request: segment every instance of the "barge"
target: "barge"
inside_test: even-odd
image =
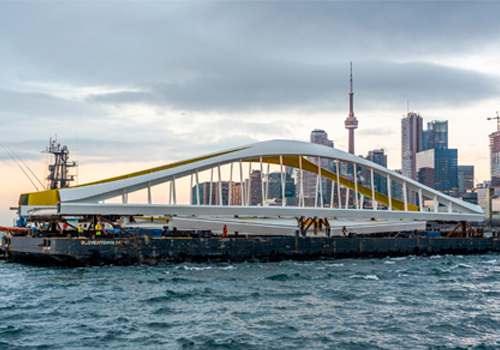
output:
[[[46,151],[56,157],[49,169],[47,190],[21,194],[18,204],[18,227],[4,230],[9,233],[2,238],[2,248],[8,261],[71,265],[129,264],[192,261],[272,261],[286,259],[328,259],[436,254],[468,254],[498,251],[498,238],[485,238],[467,222],[483,222],[484,215],[480,207],[451,197],[367,160],[333,148],[303,142],[276,140],[257,143],[82,185],[69,187],[74,178],[67,172],[77,164],[69,161],[69,149],[52,140]],[[431,221],[453,225],[445,237],[424,237],[419,235]],[[317,180],[313,198],[304,195],[304,176],[307,172]],[[168,196],[168,203],[153,203],[154,187],[164,185],[160,190]],[[287,187],[291,180],[290,173],[296,173],[297,197],[286,197]],[[133,202],[129,195],[143,190],[145,202]],[[386,188],[376,188],[375,176],[387,178]],[[182,193],[189,195],[189,204],[177,203]],[[182,192],[179,183],[187,183],[186,178],[191,178],[191,185]],[[239,169],[239,182],[234,181],[233,168]],[[398,197],[391,193],[392,186],[400,188]],[[271,166],[280,171],[271,173]]]
[[[460,254],[475,254],[500,251],[500,241],[496,238],[462,238],[414,237],[401,238],[389,237],[382,238],[368,237],[272,237],[224,237],[194,238],[188,237],[166,238],[133,237],[92,239],[86,238],[48,238],[3,236],[2,245],[8,261],[56,265],[79,266],[147,264],[155,264],[164,262],[251,261],[276,261],[290,259],[300,260],[313,259],[372,258],[394,257],[411,255]]]

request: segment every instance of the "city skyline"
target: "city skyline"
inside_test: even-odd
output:
[[[500,50],[496,17],[500,4],[495,2],[379,2],[283,3],[279,2],[197,3],[8,3],[0,3],[0,41],[2,45],[0,85],[0,142],[14,149],[41,179],[46,172],[46,156],[41,154],[49,139],[57,134],[60,142],[70,147],[72,159],[80,162],[77,181],[83,183],[165,164],[199,154],[270,139],[290,139],[308,141],[311,130],[318,128],[325,130],[338,149],[348,151],[348,140],[344,122],[349,109],[349,64],[353,62],[356,84],[356,114],[362,118],[360,126],[356,131],[356,155],[366,155],[371,150],[384,148],[389,169],[401,169],[401,117],[408,112],[407,103],[427,121],[449,120],[448,147],[458,149],[458,164],[475,165],[475,177],[481,182],[490,178],[489,135],[496,130],[495,122],[485,120],[500,109],[500,64],[496,59]],[[14,214],[7,209],[16,205],[20,193],[35,190],[6,152],[0,152],[0,221],[8,225]],[[415,21],[421,24],[417,27],[406,25]],[[354,12],[358,13],[354,20],[348,16]]]

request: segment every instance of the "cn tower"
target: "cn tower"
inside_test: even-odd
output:
[[[350,81],[349,104],[349,114],[345,121],[345,128],[349,130],[348,143],[349,141],[348,152],[354,155],[355,151],[355,136],[354,132],[358,125],[358,121],[354,115],[353,104],[353,94],[354,96],[353,90],[352,67],[352,61],[350,67]]]

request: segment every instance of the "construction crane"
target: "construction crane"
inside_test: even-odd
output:
[[[498,110],[496,113],[497,116],[495,117],[488,117],[487,120],[497,120],[497,132],[500,131],[500,118]]]

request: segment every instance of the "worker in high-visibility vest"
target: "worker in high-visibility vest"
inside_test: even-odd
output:
[[[223,227],[223,232],[222,236],[224,237],[228,237],[227,227],[225,224]]]
[[[84,225],[80,224],[78,226],[78,236],[80,237],[84,236],[83,235],[84,229],[83,231],[83,226]]]
[[[102,227],[101,226],[98,222],[95,226],[96,236],[100,236],[101,234]]]

